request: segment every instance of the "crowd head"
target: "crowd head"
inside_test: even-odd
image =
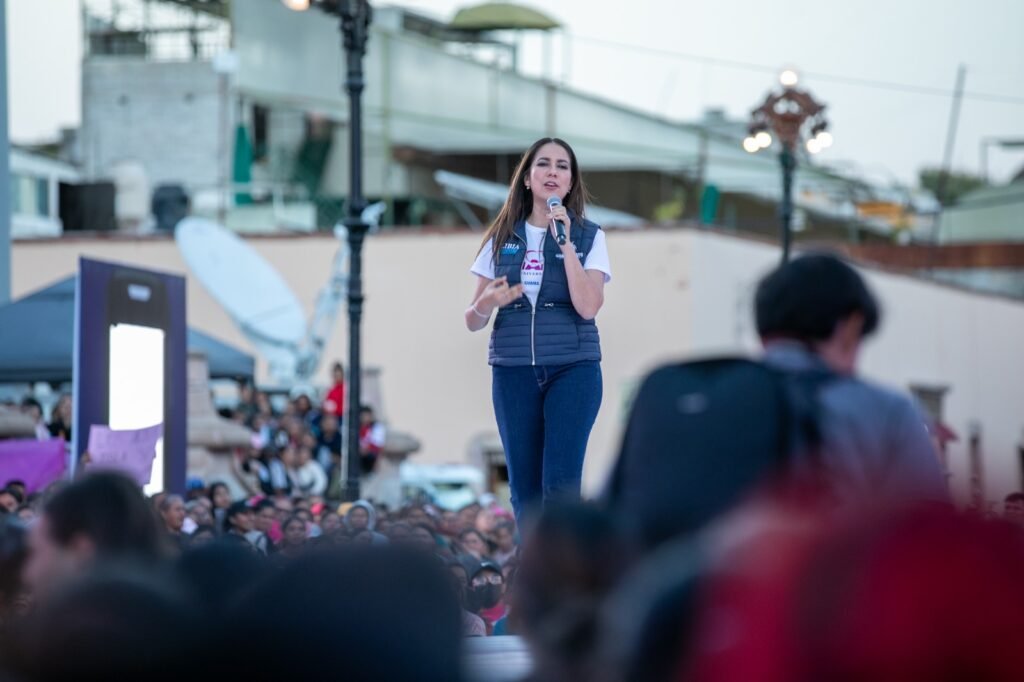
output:
[[[45,505],[39,519],[34,523],[28,538],[28,558],[24,572],[25,583],[35,592],[45,592],[100,560],[117,560],[129,562],[153,562],[159,559],[165,550],[158,521],[150,506],[140,493],[136,484],[126,477],[113,473],[96,473],[57,492]]]
[[[856,367],[857,357],[862,341],[876,331],[881,321],[880,306],[863,279],[855,269],[836,256],[824,252],[799,257],[772,272],[762,279],[757,288],[754,308],[757,332],[765,343],[781,340],[791,340],[805,345],[821,355],[835,371],[852,374]]]
[[[88,472],[79,480],[54,491],[41,502],[40,517],[24,535],[21,525],[9,526],[22,553],[17,559],[4,548],[6,524],[0,539],[0,569],[0,619],[16,631],[0,648],[0,667],[28,680],[117,679],[145,669],[153,679],[176,679],[201,665],[220,665],[253,679],[312,678],[345,669],[346,679],[461,679],[461,636],[487,633],[505,613],[505,574],[489,554],[500,548],[494,538],[475,531],[476,519],[465,512],[477,558],[444,529],[441,510],[432,506],[407,506],[391,511],[377,508],[367,499],[344,505],[310,496],[234,496],[230,486],[216,483],[190,490],[188,501],[175,494],[158,494],[147,500],[133,480],[114,472]],[[379,533],[382,522],[393,532]]]

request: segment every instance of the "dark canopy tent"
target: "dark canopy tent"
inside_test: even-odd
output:
[[[75,277],[72,276],[6,305],[0,307],[0,383],[21,383],[41,381],[53,383],[70,382],[72,378],[74,331]],[[204,352],[208,359],[211,378],[240,378],[253,379],[254,361],[252,357],[216,339],[189,327],[187,334],[188,349]]]

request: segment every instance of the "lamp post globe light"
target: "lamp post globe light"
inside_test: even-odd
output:
[[[328,13],[339,16],[347,67],[344,85],[350,102],[349,131],[350,190],[346,204],[346,216],[344,220],[350,252],[348,288],[349,338],[349,375],[346,389],[345,442],[346,453],[342,494],[345,501],[354,501],[360,498],[359,409],[361,402],[361,319],[364,299],[362,289],[362,247],[369,225],[361,216],[366,203],[362,188],[362,119],[361,96],[365,85],[363,64],[372,16],[372,8],[367,0],[281,0],[287,8],[298,11],[316,7]]]
[[[797,88],[799,78],[795,71],[787,69],[780,74],[781,90],[770,92],[762,104],[751,111],[748,137],[743,140],[744,151],[754,153],[769,148],[777,139],[781,146],[779,157],[782,170],[783,191],[780,207],[780,226],[783,263],[788,262],[791,242],[792,198],[792,181],[797,162],[795,152],[797,147],[804,138],[808,153],[815,154],[831,146],[833,139],[827,128],[828,124],[824,115],[825,105],[815,100],[809,92]]]

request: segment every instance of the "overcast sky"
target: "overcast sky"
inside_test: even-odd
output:
[[[967,66],[966,88],[953,156],[955,169],[978,172],[981,139],[988,137],[1024,138],[1024,0],[849,0],[845,3],[804,0],[775,0],[769,4],[752,0],[632,0],[626,3],[591,0],[561,0],[531,5],[562,22],[569,36],[566,48],[557,37],[552,40],[551,72],[575,88],[679,120],[694,120],[708,107],[723,107],[729,115],[743,118],[776,81],[772,71],[792,65],[804,74],[802,83],[827,104],[835,143],[821,160],[837,164],[849,163],[876,180],[891,178],[913,183],[919,167],[941,163],[950,115],[951,93],[960,62]],[[10,131],[15,142],[33,142],[55,137],[60,126],[76,126],[80,119],[78,65],[82,56],[79,0],[7,0]],[[989,149],[989,176],[1001,182],[1024,165],[1024,150]],[[409,0],[399,3],[447,20],[469,3],[459,0]],[[539,40],[524,42],[524,68],[536,71],[544,64]],[[854,79],[913,88],[857,85]],[[914,89],[940,89],[944,94],[927,94]],[[741,62],[752,67],[729,66],[720,62]]]

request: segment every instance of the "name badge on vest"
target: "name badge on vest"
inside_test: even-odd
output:
[[[519,250],[520,246],[519,242],[513,241],[508,241],[503,244],[500,250],[500,255],[513,255]]]

